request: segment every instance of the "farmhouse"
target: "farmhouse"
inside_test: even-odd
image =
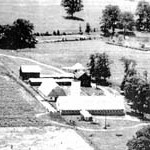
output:
[[[62,69],[66,70],[66,71],[74,73],[76,71],[86,70],[86,68],[82,65],[83,64],[77,63],[76,64],[70,67],[63,67]]]
[[[91,87],[91,76],[86,73],[87,72],[82,71],[78,71],[76,72],[75,73],[75,79],[82,81],[81,82],[81,87]]]
[[[115,97],[99,96],[68,96],[66,97],[59,97],[56,103],[57,109],[60,113],[60,114],[65,115],[79,115],[81,110],[85,110],[89,112],[90,114],[95,115],[123,115],[125,114],[124,99],[120,96]]]
[[[66,94],[64,90],[52,79],[47,79],[49,80],[45,80],[44,83],[43,81],[40,87],[39,86],[38,91],[45,97],[47,98],[45,99],[52,99],[56,100],[58,98],[56,97],[62,96],[66,96]]]
[[[41,68],[39,66],[33,65],[22,65],[20,68],[19,73],[20,71],[20,78],[23,80],[28,80],[30,78],[39,78],[40,76]]]

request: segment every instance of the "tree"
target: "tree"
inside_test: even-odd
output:
[[[150,25],[149,27],[150,21],[150,6],[148,2],[144,1],[139,1],[136,11],[136,14],[138,18],[137,18],[136,22],[136,26],[138,31],[142,31],[147,30],[145,31],[150,31]]]
[[[150,84],[149,84],[145,81],[146,80],[137,75],[135,75],[129,78],[128,79],[125,84],[124,89],[125,93],[125,97],[132,103],[131,108],[135,110],[135,112],[140,114],[143,115],[145,113],[150,113]]]
[[[146,126],[148,127],[145,127],[136,132],[136,137],[134,137],[130,140],[127,142],[128,150],[149,150],[150,148],[150,126]]]
[[[111,75],[110,70],[110,66],[109,68],[110,63],[108,55],[105,53],[99,54],[101,53],[98,53],[90,55],[89,62],[87,65],[88,67],[92,78],[94,78],[96,82],[96,85],[100,83],[102,80],[105,84],[106,83],[106,79],[110,77]]]
[[[121,12],[120,20],[120,24],[123,30],[124,35],[124,39],[125,39],[126,31],[128,30],[132,31],[133,30],[134,22],[134,15],[132,13],[128,12],[123,12],[122,14]]]
[[[102,12],[101,27],[102,33],[103,31],[105,35],[106,33],[104,32],[108,32],[109,29],[112,29],[112,36],[114,35],[116,26],[120,19],[120,14],[121,12],[118,6],[114,5],[115,6],[111,5],[107,5],[103,11]]]
[[[81,11],[83,9],[83,5],[82,2],[83,4],[82,0],[62,0],[61,4],[65,9],[68,15],[69,15],[73,18],[74,13],[77,12]]]
[[[123,57],[119,60],[123,62],[124,68],[124,76],[123,80],[121,84],[121,90],[124,90],[124,87],[126,82],[128,78],[136,74],[136,72],[135,68],[136,64],[135,60],[124,58],[126,57]]]
[[[30,47],[28,48],[35,47],[36,42],[37,42],[33,33],[34,27],[32,23],[31,24],[28,20],[20,19],[16,19],[18,20],[14,21],[13,25],[7,25],[3,26],[4,30],[3,28],[3,35],[1,37],[0,42],[0,46],[1,48],[16,49],[21,48],[25,48]]]
[[[86,23],[86,27],[85,31],[88,35],[91,31],[91,28],[89,23]]]

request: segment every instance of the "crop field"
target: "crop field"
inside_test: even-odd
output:
[[[87,63],[88,63],[90,54],[96,53],[100,53],[104,52],[108,54],[111,62],[112,62],[111,67],[111,71],[112,75],[110,79],[111,81],[112,82],[116,84],[120,84],[123,78],[124,67],[121,61],[120,62],[120,58],[124,57],[135,60],[137,64],[136,68],[141,74],[142,76],[142,72],[146,70],[150,73],[150,67],[149,63],[150,53],[148,50],[147,52],[116,46],[107,44],[104,42],[100,40],[92,40],[90,41],[79,41],[69,42],[51,43],[37,44],[36,48],[31,50],[27,52],[23,51],[21,51],[17,53],[18,55],[34,59],[56,67],[60,68],[67,66],[71,66],[78,62],[83,64],[85,67]]]
[[[42,125],[43,123],[43,122],[37,119],[35,115],[40,113],[44,113],[45,111],[45,109],[31,96],[9,76],[9,73],[3,68],[5,67],[0,66],[0,126],[8,127],[17,126],[33,126]]]

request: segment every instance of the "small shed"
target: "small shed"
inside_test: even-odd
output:
[[[28,80],[30,78],[39,78],[40,76],[41,68],[39,66],[35,65],[22,65],[19,70],[20,75],[19,73],[19,75],[22,80]]]
[[[92,116],[89,112],[85,110],[81,110],[80,112],[81,118],[81,120],[88,121],[92,121],[93,120]]]
[[[44,83],[43,81],[40,87],[38,89],[41,94],[43,94],[43,96],[44,96],[48,99],[52,99],[56,100],[59,96],[66,96],[66,94],[64,90],[52,79],[47,79],[49,80],[45,80]]]
[[[87,72],[81,71],[77,71],[76,73],[75,71],[75,76],[74,76],[76,80],[82,81],[81,82],[81,87],[91,87],[91,76],[86,73]]]

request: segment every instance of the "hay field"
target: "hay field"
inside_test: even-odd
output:
[[[71,42],[53,43],[37,44],[37,46],[35,49],[31,49],[31,51],[26,53],[25,51],[23,52],[20,51],[18,54],[19,55],[27,57],[30,57],[41,62],[55,66],[61,69],[62,67],[66,66],[70,66],[78,62],[83,64],[85,67],[88,62],[88,61],[90,54],[98,52],[100,53],[105,52],[109,55],[110,59],[113,63],[111,65],[111,70],[112,74],[111,81],[117,84],[120,84],[122,80],[123,76],[123,71],[124,69],[122,63],[119,59],[124,56],[124,57],[136,60],[137,64],[137,70],[142,74],[143,71],[146,70],[150,73],[150,64],[149,66],[150,58],[150,52],[147,51],[147,52],[135,50],[127,48],[117,46],[109,45],[104,42],[100,40],[93,40],[89,41],[81,41]]]
[[[42,113],[46,112],[45,108],[40,104],[17,83],[14,80],[9,73],[9,72],[6,71],[4,67],[0,66],[0,127],[4,127],[23,126],[34,126],[41,125],[44,123],[36,118],[36,114]]]

